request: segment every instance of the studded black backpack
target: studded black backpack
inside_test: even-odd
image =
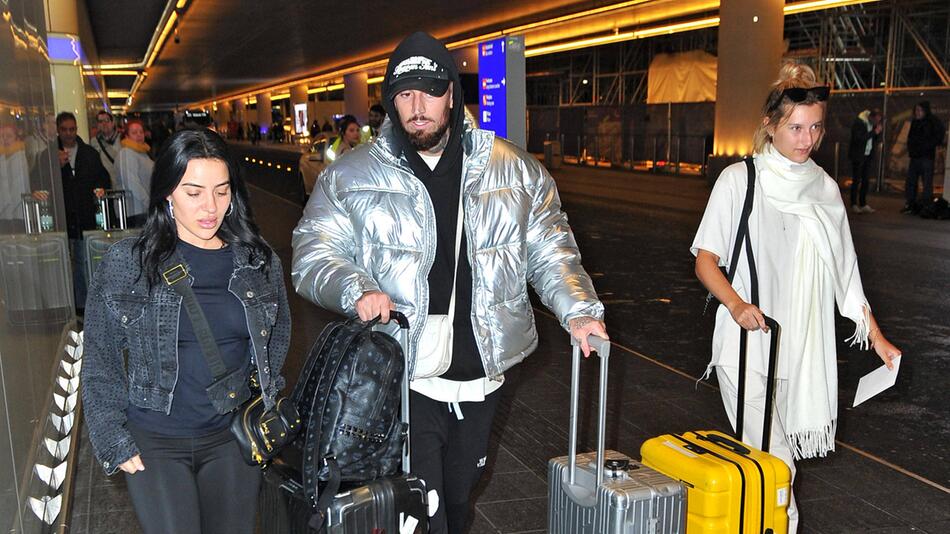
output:
[[[310,351],[299,380],[291,396],[305,424],[294,445],[301,452],[303,488],[309,504],[316,510],[326,510],[326,504],[318,503],[319,497],[332,498],[342,483],[368,481],[400,472],[404,442],[408,430],[400,418],[402,386],[405,361],[402,349],[398,341],[386,333],[373,330],[379,319],[367,322],[352,319],[328,324]],[[408,322],[402,314],[393,311],[393,319],[408,329]]]

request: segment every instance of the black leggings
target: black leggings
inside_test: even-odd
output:
[[[470,501],[471,493],[484,472],[487,461],[487,452],[492,422],[502,392],[503,387],[486,397],[484,402],[459,402],[463,419],[459,419],[448,403],[436,401],[414,391],[410,395],[411,471],[425,480],[427,489],[438,494],[439,506],[429,525],[430,534],[456,534],[464,532],[470,521],[472,505]]]
[[[229,429],[204,436],[189,438],[166,436],[129,428],[140,450],[145,470],[131,475],[125,474],[128,490],[139,522],[145,534],[254,534],[258,495],[261,479],[260,468],[245,463]]]

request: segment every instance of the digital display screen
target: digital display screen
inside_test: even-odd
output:
[[[294,104],[294,116],[295,132],[298,134],[304,134],[308,132],[308,112],[306,103]]]
[[[484,42],[478,44],[479,62],[478,66],[479,74],[479,128],[494,131],[497,136],[506,137],[507,133],[506,90],[506,37]]]

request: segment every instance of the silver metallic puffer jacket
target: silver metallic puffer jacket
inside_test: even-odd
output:
[[[569,320],[586,315],[602,320],[604,310],[581,263],[581,257],[561,205],[553,179],[534,157],[490,132],[474,128],[466,121],[463,143],[464,224],[473,279],[472,324],[487,377],[497,377],[529,355],[536,347],[538,338],[526,283],[530,282],[546,306],[555,313],[566,330]],[[377,141],[350,151],[322,173],[293,236],[292,281],[298,292],[321,307],[350,316],[355,315],[355,303],[365,291],[383,290],[410,321],[410,367],[414,369],[414,356],[429,307],[427,277],[436,253],[436,233],[434,211],[426,188],[414,175],[403,157],[396,157],[391,128],[387,120]]]

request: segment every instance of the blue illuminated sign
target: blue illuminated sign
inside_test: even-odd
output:
[[[494,131],[498,136],[507,137],[507,112],[506,63],[506,37],[479,43],[479,107],[480,115],[479,120],[481,129]]]
[[[54,35],[50,33],[47,37],[47,44],[49,57],[52,61],[65,62],[76,64],[86,63],[84,51],[78,39],[74,36],[60,34]]]

